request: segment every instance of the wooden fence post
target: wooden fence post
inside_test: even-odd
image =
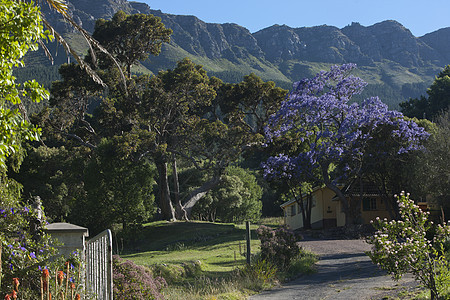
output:
[[[250,244],[251,239],[250,222],[248,221],[246,221],[247,243],[247,264],[250,264],[251,248],[251,242]]]

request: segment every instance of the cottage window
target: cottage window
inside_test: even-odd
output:
[[[291,211],[291,216],[295,216],[296,214],[296,205],[295,204],[291,206],[290,205]]]
[[[370,211],[377,210],[377,203],[376,198],[363,198],[363,211]]]

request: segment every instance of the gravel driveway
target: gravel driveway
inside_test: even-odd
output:
[[[381,299],[389,295],[395,295],[406,289],[413,289],[416,285],[411,275],[407,276],[398,282],[394,282],[391,277],[387,276],[372,263],[370,259],[364,252],[370,250],[370,246],[362,240],[306,240],[299,243],[303,248],[318,254],[320,258],[317,264],[317,273],[310,275],[305,275],[278,288],[250,297],[251,300],[258,300],[269,299],[273,300],[296,299]]]

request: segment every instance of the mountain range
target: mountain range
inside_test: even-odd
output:
[[[334,64],[355,63],[359,66],[355,74],[369,83],[361,97],[377,95],[392,108],[396,108],[399,102],[425,94],[426,89],[444,66],[450,63],[450,28],[444,28],[417,38],[406,28],[395,20],[388,20],[369,26],[363,26],[358,23],[353,23],[343,28],[325,25],[312,27],[292,28],[285,25],[276,25],[251,33],[248,29],[233,23],[218,24],[206,23],[194,16],[166,14],[158,10],[152,10],[147,4],[122,0],[96,0],[94,6],[90,0],[69,0],[71,12],[75,21],[92,33],[97,18],[110,19],[117,11],[122,10],[129,14],[136,13],[152,14],[161,18],[165,26],[173,30],[170,44],[164,44],[160,56],[151,56],[133,70],[138,73],[156,73],[161,70],[173,68],[177,61],[187,57],[204,66],[209,75],[218,77],[227,82],[240,82],[244,75],[254,73],[266,80],[272,80],[282,87],[289,89],[293,82],[308,77]],[[59,55],[55,66],[51,66],[41,53],[31,53],[26,60],[28,73],[22,72],[23,77],[46,74],[42,69],[47,67],[48,73],[47,78],[41,78],[42,83],[56,79],[57,66],[68,59],[63,55]],[[61,22],[58,15],[43,7],[44,12],[47,18],[68,40],[82,54],[87,48],[71,27]]]

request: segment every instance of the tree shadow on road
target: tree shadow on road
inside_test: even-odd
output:
[[[386,275],[386,273],[373,264],[369,257],[362,253],[341,253],[339,254],[322,255],[319,260],[317,267],[318,272],[312,275],[302,276],[299,280],[286,284],[286,286],[291,284],[300,285],[307,285],[317,283],[335,282],[338,281],[343,280],[366,279]]]

